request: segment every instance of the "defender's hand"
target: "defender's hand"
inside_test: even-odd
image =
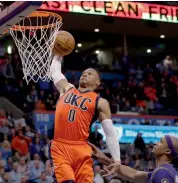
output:
[[[92,156],[95,158],[101,163],[105,165],[109,165],[114,162],[113,161],[113,160],[108,158],[102,151],[93,144],[92,144],[88,142],[88,143],[91,147],[93,151]]]
[[[105,168],[102,172],[101,170],[101,173],[103,177],[107,177],[113,175],[114,175],[119,172],[120,166],[121,165],[120,162],[115,162],[117,163],[114,163]]]

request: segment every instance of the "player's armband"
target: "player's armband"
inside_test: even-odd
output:
[[[59,81],[63,79],[67,79],[65,77],[61,72],[61,57],[59,56],[54,56],[52,62],[51,66],[50,67],[50,73],[54,83],[55,84]]]
[[[109,150],[115,162],[116,161],[120,161],[120,148],[118,140],[116,131],[113,125],[113,123],[111,119],[106,119],[101,122],[101,123],[106,136],[106,142]]]

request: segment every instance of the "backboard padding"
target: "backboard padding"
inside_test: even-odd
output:
[[[42,3],[42,1],[19,1],[15,2],[8,7],[1,11],[0,16],[0,37],[2,37],[5,32],[8,32],[8,29],[13,25],[17,23],[23,19],[23,17],[25,17],[32,13],[34,11],[38,9]]]

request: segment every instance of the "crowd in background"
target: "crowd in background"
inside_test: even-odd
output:
[[[13,119],[1,109],[0,112],[0,182],[4,182],[13,183],[24,183],[28,181],[30,183],[52,183],[52,169],[49,158],[49,149],[48,144],[50,140],[48,136],[44,136],[30,128],[24,118],[16,120]],[[139,170],[144,170],[149,171],[153,170],[154,166],[154,159],[151,153],[153,146],[153,144],[146,145],[140,134],[139,133],[136,139],[135,138],[134,144],[121,145],[121,152],[122,164],[127,165]],[[104,152],[109,156],[109,152],[101,134],[97,130],[97,125],[95,130],[90,133],[90,141],[96,145]],[[103,166],[98,162],[94,160],[95,183],[100,183],[109,182],[114,177],[109,177],[105,179],[101,178],[100,171]]]
[[[111,75],[114,72],[119,73],[124,79],[115,78],[112,80],[103,79],[102,83],[96,92],[98,92],[101,96],[105,98],[110,102],[112,113],[117,113],[121,111],[128,112],[137,112],[141,114],[176,115],[178,106],[178,78],[177,76],[178,68],[176,59],[172,59],[170,56],[166,56],[162,61],[155,62],[154,64],[144,63],[138,61],[134,65],[128,57],[113,61],[114,66],[109,71]],[[58,98],[58,94],[52,84],[50,85],[49,89],[45,90],[38,84],[35,85],[32,81],[28,87],[23,79],[22,67],[19,56],[15,54],[10,57],[7,54],[1,61],[0,69],[1,69],[0,83],[1,85],[0,94],[3,95],[11,100],[15,100],[15,98],[20,98],[20,102],[16,102],[16,105],[26,112],[30,112],[36,108],[38,109],[55,110],[56,102]],[[75,75],[75,71],[71,71],[73,78],[68,80],[73,83],[77,88],[79,77]],[[102,72],[102,67],[97,67],[99,66],[90,64],[86,67],[95,66]],[[64,70],[66,70],[68,65],[66,65]]]
[[[55,106],[59,96],[51,82],[50,90],[43,90],[40,84],[29,83],[28,87],[23,79],[22,68],[20,58],[18,54],[12,54],[11,56],[6,55],[0,59],[0,94],[8,99],[23,111],[26,115],[19,119],[14,119],[13,115],[7,111],[0,109],[0,182],[17,183],[24,183],[28,181],[30,183],[52,183],[52,169],[48,155],[48,150],[49,137],[42,135],[34,130],[33,121],[29,119],[29,115],[34,109],[47,110],[55,110]],[[98,63],[96,55],[88,58],[83,61],[85,66],[98,68],[101,72],[119,73],[124,77],[123,81],[116,78],[111,81],[103,80],[101,85],[96,92],[110,102],[112,113],[117,113],[121,111],[128,112],[136,112],[142,114],[168,114],[168,112],[175,115],[177,111],[178,99],[178,89],[177,62],[169,56],[152,64],[140,62],[132,63],[129,57],[123,57],[112,61],[112,66],[103,65]],[[149,171],[153,170],[155,166],[154,159],[151,152],[154,144],[145,144],[139,133],[133,144],[121,144],[121,152],[122,164],[127,165],[135,169]],[[104,152],[109,155],[108,149],[103,139],[102,135],[96,130],[90,134],[90,141],[96,145]],[[113,177],[108,177],[104,179],[100,176],[100,171],[103,165],[94,160],[95,183],[102,183],[120,182],[120,180],[113,180]],[[76,75],[75,71],[70,68],[73,76],[70,80],[77,88],[79,79]],[[173,125],[178,125],[177,119]],[[149,120],[145,122],[149,125]],[[64,71],[68,68],[66,65]]]
[[[17,183],[24,183],[28,181],[30,183],[52,183],[52,169],[48,156],[49,147],[48,149],[49,138],[46,136],[42,136],[37,132],[33,130],[26,124],[26,120],[23,118],[17,120],[13,119],[11,115],[7,114],[1,108],[0,113],[0,182]]]
[[[37,132],[27,124],[27,122],[24,118],[15,120],[7,113],[7,115],[1,108],[0,113],[0,182],[15,183],[52,183],[52,176],[53,170],[50,163],[49,156],[49,149],[48,144],[50,140],[47,135],[43,135]],[[138,170],[151,171],[155,168],[155,163],[154,158],[152,154],[153,143],[145,144],[141,133],[139,133],[135,139],[133,144],[120,144],[121,152],[121,156],[122,164],[126,165]],[[109,157],[110,157],[109,151],[106,144],[103,140],[103,136],[98,131],[95,125],[95,130],[91,131],[89,139],[91,143],[95,144],[98,147]],[[117,176],[104,178],[100,175],[100,170],[105,167],[96,160],[94,160],[94,165],[93,165],[95,176],[95,183],[110,183],[119,178]],[[126,182],[120,179],[114,181],[118,182]]]

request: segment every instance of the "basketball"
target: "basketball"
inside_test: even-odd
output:
[[[75,42],[74,38],[69,32],[65,31],[59,31],[57,34],[55,41],[53,50],[52,50],[54,54],[58,55],[63,56],[70,54],[73,50],[75,46]]]

